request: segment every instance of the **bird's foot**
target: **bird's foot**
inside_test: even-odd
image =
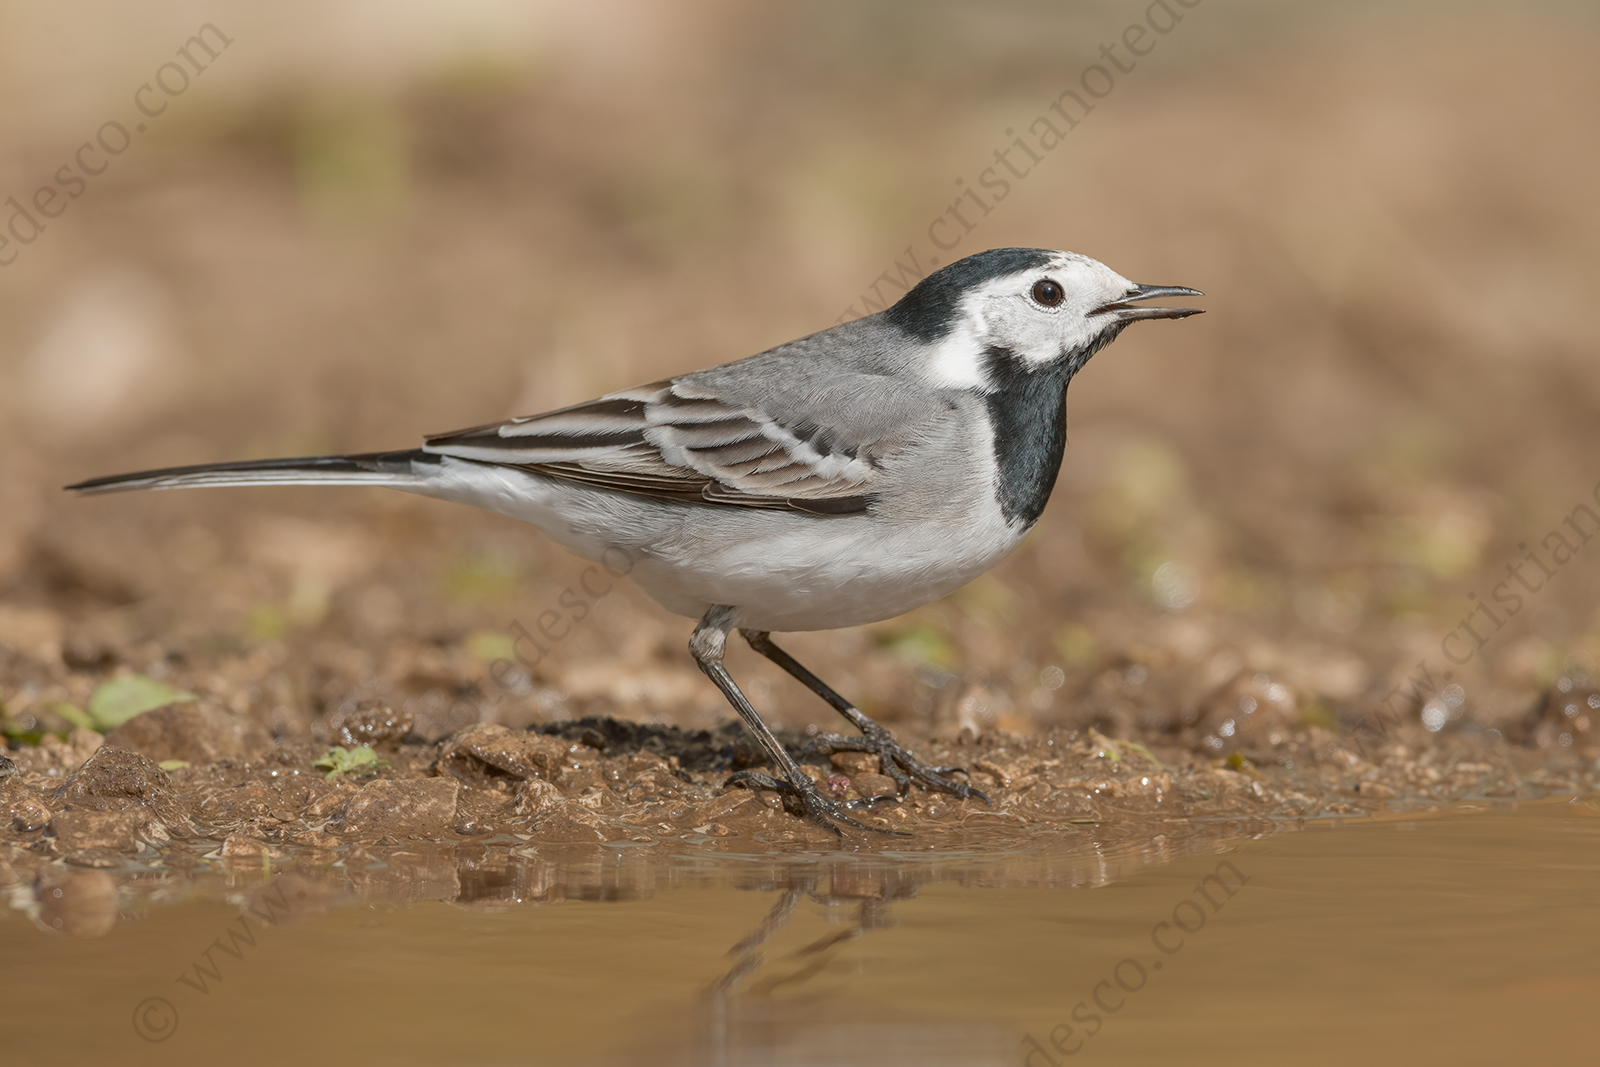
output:
[[[981,790],[948,777],[952,772],[966,773],[964,768],[949,766],[927,766],[896,741],[889,731],[875,723],[869,722],[860,736],[823,734],[812,739],[801,752],[801,759],[813,754],[828,755],[837,752],[863,752],[878,756],[883,773],[895,781],[901,798],[905,797],[914,782],[929,791],[949,793],[959,798],[975,797],[989,806],[990,800]]]
[[[847,815],[846,808],[866,806],[863,802],[839,802],[829,798],[808,778],[802,775],[800,781],[782,780],[756,771],[744,770],[733,773],[724,783],[723,788],[742,783],[754,788],[770,790],[779,793],[783,798],[787,808],[817,824],[831,830],[836,834],[843,834],[838,823],[874,832],[894,836],[913,836],[908,833],[865,824]]]

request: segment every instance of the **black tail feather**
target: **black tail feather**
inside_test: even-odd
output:
[[[418,465],[438,466],[443,457],[416,449],[351,455],[269,459],[159,469],[90,479],[64,488],[83,494],[105,493],[145,488],[263,484],[315,484],[320,482],[339,484],[380,484],[421,476]]]

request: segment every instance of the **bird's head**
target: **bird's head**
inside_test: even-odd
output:
[[[932,382],[945,387],[982,388],[989,384],[994,361],[1005,361],[1011,370],[1036,371],[1051,369],[1071,375],[1129,323],[1140,319],[1179,318],[1198,313],[1202,309],[1137,305],[1144,299],[1204,295],[1186,287],[1143,285],[1131,282],[1097,261],[1073,252],[1005,247],[982,252],[952,263],[923,279],[883,315],[890,322],[929,347],[925,368]]]

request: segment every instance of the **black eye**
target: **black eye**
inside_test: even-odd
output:
[[[1049,279],[1042,279],[1034,284],[1031,291],[1032,298],[1041,305],[1048,307],[1058,306],[1063,300],[1065,294],[1063,289],[1056,281]]]

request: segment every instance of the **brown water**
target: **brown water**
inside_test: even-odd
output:
[[[0,932],[7,1063],[155,1062],[616,1063],[1062,1063],[1079,1058],[1111,1063],[1479,1063],[1592,1061],[1600,967],[1600,804],[1582,798],[1314,823],[1226,843],[1197,842],[1187,854],[1074,847],[995,856],[906,854],[646,857],[626,849],[542,854],[519,862],[414,852],[363,871],[360,894],[329,891],[322,882],[262,870],[121,884],[93,871],[59,887],[15,887]],[[240,917],[250,903],[274,923]]]

